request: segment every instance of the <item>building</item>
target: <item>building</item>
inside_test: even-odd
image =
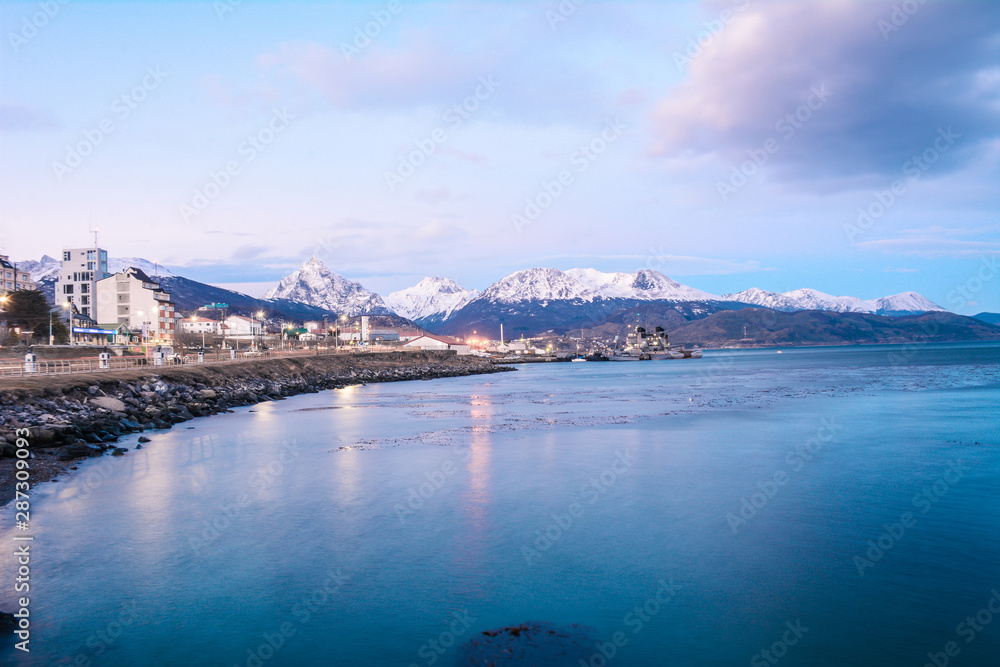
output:
[[[382,342],[399,341],[400,339],[399,331],[382,329],[372,329],[370,332],[370,342]]]
[[[55,286],[55,303],[69,302],[76,305],[79,313],[100,320],[97,315],[94,301],[97,289],[97,282],[110,276],[107,269],[107,251],[98,247],[63,250],[62,265],[58,274]]]
[[[407,348],[425,350],[456,350],[457,354],[462,355],[466,355],[471,354],[471,346],[461,343],[456,339],[444,336],[432,335],[423,335],[407,342],[402,346]]]
[[[146,342],[171,342],[174,337],[176,321],[175,305],[171,299],[171,295],[139,268],[129,267],[123,271],[109,276],[96,282],[96,302],[97,320],[104,329],[116,329],[123,323],[132,331],[141,331]]]
[[[261,335],[262,326],[262,322],[256,319],[237,315],[232,315],[227,317],[224,323],[226,337],[238,340],[252,340]]]
[[[221,323],[217,321],[205,318],[197,317],[192,317],[188,318],[180,318],[179,321],[181,330],[185,333],[213,335],[217,335],[221,333]]]
[[[36,284],[32,281],[29,273],[17,268],[15,264],[9,260],[7,255],[0,254],[0,295],[6,294],[13,291],[20,290],[33,290],[37,289]]]

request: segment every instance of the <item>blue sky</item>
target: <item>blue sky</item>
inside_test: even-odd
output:
[[[443,275],[480,289],[511,271],[536,266],[630,271],[650,267],[706,291],[723,294],[754,286],[778,292],[803,287],[870,298],[912,289],[957,312],[999,311],[1000,10],[992,2],[732,1],[657,3],[262,3],[59,3],[0,4],[0,248],[19,260],[87,243],[94,225],[113,256],[146,256],[195,279],[261,291],[315,253],[334,270],[384,294],[413,284],[425,275]]]

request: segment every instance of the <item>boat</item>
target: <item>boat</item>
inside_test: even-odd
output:
[[[571,362],[584,362],[588,361],[587,359],[581,356],[577,356],[570,359]]]

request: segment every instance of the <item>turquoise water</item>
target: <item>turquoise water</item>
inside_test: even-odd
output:
[[[1000,614],[988,611],[994,589],[1000,592],[1000,344],[712,351],[700,360],[622,364],[535,364],[501,375],[365,386],[307,395],[182,424],[125,457],[86,461],[77,475],[37,489],[33,499],[32,623],[31,654],[0,647],[1,664],[70,665],[456,665],[480,632],[535,621],[553,625],[571,647],[564,658],[501,664],[634,665],[924,665],[932,655],[953,665],[997,665],[1000,654]],[[13,608],[14,562],[6,546],[0,564],[0,609]],[[12,545],[13,507],[0,512],[0,541]]]

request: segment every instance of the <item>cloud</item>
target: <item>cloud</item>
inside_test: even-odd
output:
[[[781,180],[824,180],[895,175],[909,158],[933,142],[939,128],[952,127],[961,137],[957,147],[946,155],[936,173],[959,168],[974,157],[975,149],[1000,133],[1000,14],[990,2],[947,2],[920,4],[899,28],[883,37],[879,21],[892,21],[895,4],[854,0],[818,0],[808,3],[784,1],[754,3],[734,17],[689,65],[690,77],[659,102],[650,116],[653,155],[679,157],[712,154],[733,162],[747,160],[747,150],[760,148],[770,136],[781,144],[766,167]],[[790,113],[795,113],[820,86],[831,94],[790,137],[775,126]],[[709,15],[716,16],[731,2],[706,2]]]
[[[0,103],[0,131],[21,131],[44,130],[56,128],[58,124],[47,111],[30,107],[17,103]]]
[[[259,256],[268,250],[268,246],[247,244],[239,247],[234,250],[230,258],[235,261],[244,260],[249,260]]]
[[[937,237],[928,237],[924,238],[907,238],[874,240],[857,243],[856,247],[864,249],[873,249],[926,258],[957,257],[974,257],[995,254],[1000,248],[1000,243],[992,241],[971,241],[952,239],[944,239]]]

